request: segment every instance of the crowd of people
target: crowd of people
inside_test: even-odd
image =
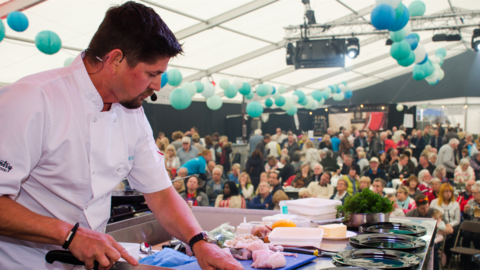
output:
[[[480,165],[479,140],[473,140],[473,135],[458,128],[450,127],[445,128],[438,124],[419,130],[414,129],[408,134],[403,126],[380,132],[373,131],[341,128],[336,134],[329,128],[317,146],[304,134],[297,136],[292,131],[284,132],[279,127],[274,135],[263,134],[260,129],[254,131],[248,142],[248,157],[243,168],[238,159],[233,156],[234,162],[230,161],[232,146],[227,137],[215,133],[200,139],[197,128],[193,128],[185,133],[178,131],[172,134],[172,144],[161,132],[155,142],[165,156],[165,164],[176,189],[191,206],[203,206],[278,210],[280,201],[289,199],[288,192],[298,192],[299,199],[312,197],[344,201],[348,197],[367,188],[392,200],[394,207],[391,217],[427,217],[436,219],[438,228],[437,249],[445,242],[445,254],[448,261],[451,256],[449,250],[453,245],[461,221],[475,219],[474,210],[480,211],[480,183],[475,183],[480,176]],[[470,235],[461,242],[466,248],[473,241],[476,248],[480,248],[480,235]],[[456,188],[462,192],[456,196],[454,192]],[[395,191],[386,193],[387,188]]]

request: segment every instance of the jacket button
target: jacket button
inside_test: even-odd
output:
[[[117,171],[118,172],[122,169],[118,168]]]
[[[88,208],[88,206],[85,206],[85,210],[89,209]]]
[[[95,117],[93,121],[96,122],[97,122],[97,119]]]

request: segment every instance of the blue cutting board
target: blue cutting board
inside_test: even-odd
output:
[[[298,254],[297,253],[298,257],[297,258],[290,256],[285,256],[286,260],[286,266],[282,268],[277,268],[277,270],[289,270],[294,269],[300,266],[312,261],[316,259],[317,257],[312,255]],[[200,265],[199,267],[198,262],[194,262],[189,264],[173,268],[175,269],[180,270],[201,270]],[[245,270],[258,270],[258,269],[250,267],[250,266],[253,262],[253,260],[239,260],[240,264],[241,263]]]

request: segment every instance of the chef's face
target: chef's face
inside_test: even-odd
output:
[[[156,91],[160,91],[161,81],[161,74],[166,71],[170,57],[159,59],[155,64],[149,64],[141,62],[137,64],[133,69],[125,63],[124,65],[119,65],[118,75],[117,78],[119,82],[119,90],[117,90],[116,95],[120,104],[126,108],[131,109],[139,108],[144,100],[150,96]]]

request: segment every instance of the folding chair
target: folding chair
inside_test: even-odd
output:
[[[458,260],[459,255],[468,255],[473,256],[479,254],[480,254],[480,250],[479,250],[472,248],[461,247],[457,247],[457,243],[462,230],[474,233],[480,233],[480,224],[479,222],[471,221],[463,221],[460,226],[459,230],[457,234],[455,242],[454,247],[450,249],[451,252],[454,257],[453,259],[455,260],[456,268],[459,269],[458,264],[459,258]],[[452,261],[451,259],[448,268],[448,270],[450,270],[450,266],[451,266]]]

